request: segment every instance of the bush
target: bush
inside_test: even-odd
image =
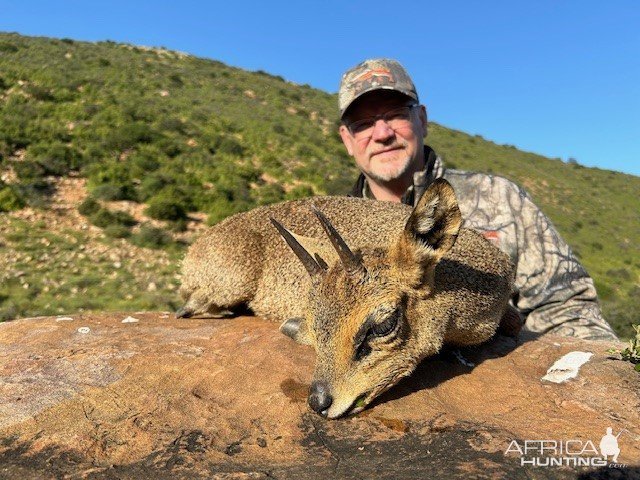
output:
[[[29,84],[24,87],[25,92],[32,97],[37,100],[42,101],[53,101],[55,98],[49,90],[41,86],[33,84]]]
[[[144,213],[152,218],[160,220],[169,220],[173,221],[186,218],[186,210],[183,204],[178,201],[162,197],[155,197],[150,200],[149,204]]]
[[[146,177],[149,173],[158,169],[161,165],[158,157],[162,155],[158,150],[154,151],[138,151],[131,155],[127,160],[129,166],[136,177]]]
[[[174,133],[178,133],[183,134],[185,131],[185,125],[179,118],[171,117],[163,118],[159,123],[158,128],[163,131],[168,131]]]
[[[171,236],[162,229],[146,225],[143,225],[138,233],[134,234],[131,238],[131,242],[139,246],[149,248],[161,248],[171,243]]]
[[[25,206],[25,202],[18,194],[14,189],[8,186],[0,187],[0,212],[7,212],[20,209]]]
[[[157,136],[156,132],[154,132],[148,124],[141,122],[134,122],[122,126],[113,132],[113,133],[106,143],[107,148],[118,150],[125,150],[134,146],[139,143],[151,143]]]
[[[237,156],[242,156],[244,152],[245,148],[232,138],[228,137],[224,137],[217,146],[216,152],[224,153]]]
[[[39,144],[33,145],[28,148],[27,155],[27,159],[35,162],[44,170],[44,175],[61,176],[65,175],[70,171],[79,169],[81,165],[82,157],[80,153],[73,148],[59,142],[55,142],[51,144]]]
[[[117,184],[112,184],[108,184],[100,185],[94,188],[92,192],[93,196],[99,199],[108,201],[129,200],[137,201],[137,194],[133,185]]]
[[[165,175],[157,174],[152,174],[144,178],[138,188],[138,197],[140,201],[146,201],[160,192],[165,186],[169,185],[174,182]]]
[[[99,203],[92,197],[88,197],[79,205],[78,209],[79,213],[85,216],[89,216],[97,212],[101,207]]]
[[[154,143],[164,154],[171,158],[173,158],[182,153],[184,146],[178,139],[172,138],[163,138]]]
[[[108,236],[112,238],[126,238],[131,236],[131,231],[129,227],[119,224],[112,224],[104,228],[104,233]]]
[[[628,281],[631,280],[632,276],[631,272],[624,268],[619,268],[621,269],[610,269],[606,271],[607,276],[608,276],[615,279],[620,279]]]
[[[285,194],[285,200],[293,200],[297,199],[310,197],[314,195],[313,188],[307,185],[299,185],[294,188]]]
[[[208,213],[207,224],[214,225],[227,217],[236,213],[240,211],[238,205],[230,201],[225,198],[218,198],[211,203],[207,213]]]
[[[30,206],[36,208],[46,208],[49,204],[47,197],[53,193],[54,189],[51,184],[44,179],[29,179],[29,181],[24,182],[24,181],[19,184],[14,186],[17,190],[20,197]]]
[[[127,227],[135,225],[136,221],[128,213],[119,211],[113,212],[107,209],[102,208],[91,215],[90,214],[89,219],[92,224],[101,228],[105,228],[111,225],[119,225]]]
[[[18,47],[15,45],[11,43],[7,42],[0,42],[0,52],[13,53],[14,53],[18,51]]]
[[[594,283],[598,296],[600,300],[610,300],[616,296],[615,290],[608,284],[596,281]]]
[[[43,178],[46,174],[45,170],[41,164],[35,161],[31,160],[25,160],[23,161],[13,162],[13,167],[15,172],[21,181],[25,181],[39,179]]]
[[[282,201],[285,197],[285,193],[283,188],[279,184],[274,183],[263,186],[256,191],[254,195],[257,199],[257,205],[265,205],[275,203]]]
[[[176,221],[171,222],[169,225],[169,229],[174,232],[183,232],[187,231],[188,227],[188,221],[185,217],[184,219],[180,219]]]

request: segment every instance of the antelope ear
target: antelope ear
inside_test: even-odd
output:
[[[462,223],[461,214],[453,188],[449,182],[443,179],[437,179],[427,189],[414,209],[405,226],[405,235],[422,246],[429,249],[434,257],[440,258],[454,245]]]
[[[280,332],[291,338],[298,343],[305,345],[312,345],[312,342],[307,330],[305,320],[301,317],[295,317],[283,322],[279,328]]]
[[[462,223],[461,212],[452,186],[445,179],[437,179],[426,190],[406,222],[404,230],[395,244],[391,246],[390,253],[391,261],[401,269],[407,269],[407,273],[415,269],[415,265],[420,265],[421,269],[419,281],[427,270],[432,270],[438,262],[454,245]]]

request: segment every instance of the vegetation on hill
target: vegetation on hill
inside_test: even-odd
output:
[[[204,212],[210,225],[231,214],[263,204],[315,194],[345,194],[357,173],[338,138],[336,96],[262,72],[248,72],[216,62],[158,48],[144,48],[107,41],[95,43],[0,34],[0,222],[0,257],[11,267],[0,273],[0,318],[73,311],[78,309],[175,308],[178,260],[193,230],[195,212]],[[431,123],[428,141],[445,160],[447,167],[496,173],[507,177],[524,186],[557,226],[596,281],[605,314],[620,334],[630,336],[630,323],[638,320],[637,306],[640,295],[640,218],[640,178],[615,172],[584,167],[528,153]],[[60,179],[85,178],[90,197],[75,207],[92,227],[47,233],[31,227],[17,213],[26,211],[47,212]],[[129,248],[139,252],[153,248],[166,264],[156,271],[152,290],[149,278],[139,279],[136,262],[111,271],[108,261],[93,272],[78,259],[62,260],[61,254],[73,245],[93,241],[110,248]],[[57,252],[45,252],[54,261],[26,262],[42,237],[60,246]],[[123,204],[143,206],[144,220],[112,207]],[[75,278],[61,265],[77,262]],[[44,291],[45,283],[54,276],[57,280]],[[100,235],[87,236],[97,226]],[[116,272],[113,283],[104,282]]]

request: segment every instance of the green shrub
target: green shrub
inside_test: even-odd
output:
[[[0,322],[12,320],[18,317],[19,313],[17,306],[10,302],[7,306],[3,305],[0,309]]]
[[[117,200],[130,200],[137,201],[137,193],[131,175],[131,169],[129,163],[116,160],[112,160],[107,162],[97,161],[88,166],[84,171],[89,180],[89,188],[93,195],[98,198],[110,201]]]
[[[89,216],[89,220],[92,224],[101,228],[104,228],[112,224],[116,223],[115,216],[107,209],[102,208]]]
[[[99,199],[109,201],[130,200],[137,201],[137,194],[133,185],[115,184],[109,184],[99,185],[92,190],[92,195]]]
[[[131,236],[131,232],[130,228],[124,225],[118,224],[112,224],[104,228],[104,233],[108,236],[112,238],[126,238]]]
[[[110,137],[106,141],[106,147],[110,149],[123,150],[134,147],[137,143],[150,143],[158,136],[147,123],[141,122],[135,122],[133,123],[126,124],[116,129]]]
[[[158,150],[148,146],[148,150],[142,151],[138,151],[131,155],[127,160],[128,166],[131,170],[132,175],[136,177],[144,178],[157,169],[162,165],[157,157],[162,157],[162,153]]]
[[[168,226],[171,231],[176,232],[183,232],[187,231],[188,227],[188,219],[186,218],[182,218],[184,219],[179,219],[175,221],[170,222],[169,226]]]
[[[143,225],[138,232],[130,237],[130,241],[136,245],[149,248],[161,248],[171,243],[171,237],[168,233],[161,229],[147,225]]]
[[[89,219],[92,224],[101,228],[105,228],[111,225],[120,225],[128,227],[135,225],[136,221],[127,212],[117,211],[113,212],[104,208],[102,208],[89,216]]]
[[[60,176],[66,175],[70,171],[79,169],[82,161],[82,155],[75,149],[59,142],[55,142],[51,144],[37,144],[29,146],[27,153],[27,158],[32,161],[37,162],[43,170],[45,175]]]
[[[285,194],[285,200],[293,200],[297,199],[310,197],[314,195],[314,192],[313,188],[307,185],[300,185],[295,187]]]
[[[50,204],[48,197],[52,194],[54,190],[51,184],[44,179],[29,179],[28,181],[24,181],[14,186],[17,190],[19,196],[30,206],[34,208],[45,208]]]
[[[53,101],[55,98],[51,92],[47,89],[41,86],[31,83],[24,86],[24,91],[35,99],[41,101]]]
[[[164,154],[171,158],[178,156],[183,151],[184,147],[182,142],[175,138],[162,138],[154,143]]]
[[[115,211],[113,213],[116,219],[116,222],[119,224],[130,227],[136,225],[137,221],[128,213],[123,211]]]
[[[18,47],[15,45],[11,43],[7,42],[0,42],[0,52],[10,53],[14,53],[18,51]]]
[[[178,201],[163,197],[154,197],[149,201],[149,205],[145,210],[145,214],[152,218],[160,220],[169,220],[173,221],[186,218],[186,210],[183,204]]]
[[[216,148],[216,152],[223,153],[236,156],[242,156],[244,152],[244,147],[231,137],[224,137],[219,143]]]
[[[268,184],[261,187],[254,193],[254,197],[256,197],[258,205],[264,205],[276,203],[282,201],[285,197],[285,192],[281,185],[274,183]]]
[[[609,300],[616,296],[616,294],[613,288],[607,284],[596,280],[594,283],[598,296],[600,300]]]
[[[227,217],[236,213],[240,211],[238,204],[232,202],[225,198],[218,198],[211,203],[207,212],[208,213],[207,224],[214,225],[221,221]]]
[[[160,130],[174,133],[178,133],[183,134],[185,130],[185,125],[180,119],[173,117],[167,117],[169,118],[164,118],[159,122],[158,127]]]
[[[174,86],[179,87],[183,86],[184,83],[181,76],[177,73],[172,73],[174,74],[169,75],[169,79]]]
[[[165,186],[169,185],[174,182],[166,176],[161,174],[151,174],[144,178],[138,188],[138,197],[140,201],[146,201],[160,192]]]
[[[624,268],[619,268],[621,269],[610,269],[606,271],[607,276],[608,276],[617,280],[621,279],[627,281],[631,280],[632,278],[632,274],[628,270]]]
[[[39,162],[31,160],[22,160],[24,161],[13,162],[13,166],[14,170],[18,177],[22,181],[26,181],[31,180],[40,179],[46,176],[46,172],[43,166]]]
[[[79,205],[78,210],[80,214],[85,216],[89,216],[97,212],[101,207],[99,203],[92,197],[88,197]]]
[[[25,203],[21,196],[10,186],[4,186],[0,188],[0,212],[7,212],[20,209],[24,207]]]

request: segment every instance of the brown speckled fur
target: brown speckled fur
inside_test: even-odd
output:
[[[414,369],[422,359],[438,352],[444,343],[459,345],[479,344],[493,336],[507,309],[515,270],[508,256],[475,231],[460,228],[461,218],[453,190],[446,181],[437,181],[435,186],[427,190],[415,210],[401,204],[342,197],[317,197],[271,205],[233,216],[211,228],[192,245],[183,263],[181,294],[186,301],[184,308],[195,315],[228,310],[245,303],[257,314],[283,321],[297,316],[305,319],[295,340],[313,345],[318,353],[315,378],[329,384],[334,401],[328,413],[330,418],[357,411]],[[353,252],[360,256],[367,272],[363,279],[348,275],[332,249],[318,220],[312,212],[312,204],[327,217]],[[363,359],[354,359],[354,339],[367,320],[383,318],[395,309],[402,313],[398,329],[391,339],[370,338],[371,353]],[[326,273],[312,282],[305,268],[269,221],[272,216],[291,232],[304,236],[306,250],[319,252],[330,268]],[[418,240],[415,234],[421,228],[430,230]]]

